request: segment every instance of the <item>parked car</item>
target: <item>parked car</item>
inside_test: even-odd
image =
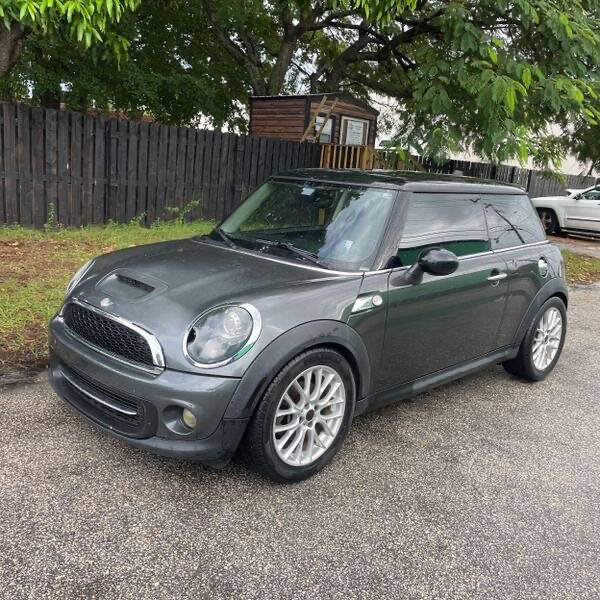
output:
[[[468,178],[417,173],[310,170],[284,172],[266,182],[209,235],[127,249],[101,256],[81,268],[68,287],[64,305],[50,323],[50,378],[56,392],[101,429],[132,445],[162,454],[222,465],[234,455],[277,481],[304,479],[322,469],[338,451],[356,415],[501,362],[509,373],[534,381],[544,379],[556,365],[565,340],[568,298],[561,253],[547,241],[538,217],[523,189]]]
[[[536,208],[547,234],[551,234],[566,231],[594,233],[600,233],[600,186],[594,186],[583,190],[567,190],[567,196],[555,196],[534,198],[532,202]]]

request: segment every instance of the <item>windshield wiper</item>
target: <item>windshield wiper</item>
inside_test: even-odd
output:
[[[323,266],[319,260],[317,254],[297,247],[291,243],[280,241],[279,242],[257,238],[255,238],[255,241],[270,247],[286,250],[294,255],[319,266]]]
[[[224,231],[221,227],[218,227],[214,229],[214,230],[229,247],[233,248],[237,248],[237,244],[232,240],[231,236]]]

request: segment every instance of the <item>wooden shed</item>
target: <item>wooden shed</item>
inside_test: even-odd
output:
[[[367,104],[344,92],[332,92],[324,94],[316,94],[281,96],[253,96],[250,100],[250,135],[294,141],[312,140],[324,144],[333,144],[353,146],[374,146],[377,132],[377,120],[379,112]],[[320,132],[318,139],[314,140],[315,135]]]

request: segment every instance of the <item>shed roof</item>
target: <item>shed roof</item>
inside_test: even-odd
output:
[[[328,97],[337,97],[344,100],[349,101],[358,106],[360,106],[377,117],[380,113],[370,105],[358,99],[348,92],[340,92],[329,92],[312,94],[292,95],[277,95],[255,96],[251,96],[251,101],[255,99],[264,100],[276,100],[299,99],[307,99],[320,101],[324,96]]]

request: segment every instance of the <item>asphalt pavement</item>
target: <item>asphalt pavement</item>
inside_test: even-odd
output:
[[[599,382],[600,288],[574,291],[571,302],[568,341],[559,365],[548,380],[534,385],[513,379],[500,366],[357,419],[342,452],[332,465],[311,480],[294,485],[276,485],[236,465],[215,473],[193,463],[160,458],[131,448],[90,427],[55,396],[45,382],[0,391],[0,599],[43,598],[78,599],[246,598],[303,599],[458,598],[583,599],[600,598],[600,387]]]

